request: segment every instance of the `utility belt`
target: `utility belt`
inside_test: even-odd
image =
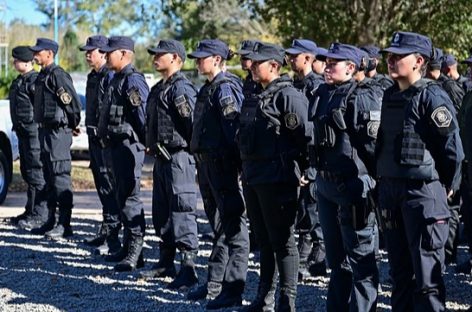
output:
[[[63,123],[51,123],[39,122],[38,125],[39,128],[42,129],[50,129],[55,130],[65,128],[67,125]]]
[[[210,152],[206,152],[194,153],[193,155],[196,161],[201,162],[205,162],[214,161],[220,159],[226,160],[225,159],[235,160],[234,156],[232,157],[229,152],[225,152],[209,151]]]

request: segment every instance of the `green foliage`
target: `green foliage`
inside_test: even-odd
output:
[[[6,76],[5,75],[1,75],[0,78],[0,99],[3,99],[8,98],[8,94],[9,92],[10,86],[13,81],[18,75],[17,73],[12,70],[8,72]]]
[[[432,38],[435,45],[452,52],[463,57],[468,49],[469,39],[472,35],[472,7],[469,0],[375,0],[319,0],[315,1],[305,0],[298,0],[294,2],[290,0],[244,0],[244,4],[248,5],[255,14],[259,14],[266,20],[276,20],[278,33],[282,37],[285,44],[289,44],[293,38],[309,38],[314,40],[322,46],[327,46],[334,41],[339,41],[358,45],[373,43],[383,46],[388,43],[392,33],[397,30],[412,31],[418,32],[428,35]]]

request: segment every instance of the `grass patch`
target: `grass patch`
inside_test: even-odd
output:
[[[92,173],[89,167],[89,160],[72,160],[72,170],[71,174],[72,180],[73,190],[77,191],[82,190],[95,190],[95,186]],[[12,181],[9,187],[9,192],[25,192],[27,189],[27,185],[24,181],[21,175],[20,170],[20,166],[19,159],[13,163],[13,174]],[[143,170],[141,182],[141,189],[152,189],[152,172],[148,172],[147,170]]]

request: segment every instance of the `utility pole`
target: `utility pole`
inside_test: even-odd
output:
[[[8,38],[7,34],[6,15],[6,5],[5,1],[0,1],[0,76],[2,73],[5,78],[8,73],[9,58],[8,55]]]

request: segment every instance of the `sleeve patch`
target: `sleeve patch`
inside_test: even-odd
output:
[[[237,113],[236,107],[235,106],[233,101],[233,104],[227,105],[223,107],[222,112],[223,112],[223,116],[227,119],[233,119],[236,117]]]
[[[377,138],[378,131],[380,123],[379,121],[369,121],[367,125],[367,132],[368,136],[373,138]]]
[[[192,110],[185,96],[183,95],[182,95],[175,98],[174,102],[179,113],[181,117],[186,118],[190,117]]]
[[[284,116],[286,127],[291,130],[293,130],[298,127],[300,123],[298,115],[297,115],[294,113],[289,113]]]
[[[64,105],[67,105],[71,103],[72,99],[71,95],[62,87],[61,87],[57,90],[56,94]]]
[[[131,104],[136,107],[141,105],[142,103],[141,95],[140,95],[139,91],[136,87],[132,87],[127,93],[128,93],[128,98]]]
[[[448,128],[451,124],[453,118],[450,112],[445,106],[442,106],[437,108],[432,112],[431,117],[431,118],[435,124],[438,128]]]
[[[379,110],[373,110],[369,112],[370,117],[369,115],[371,121],[380,121],[381,119],[381,111]]]
[[[221,106],[225,106],[232,105],[234,106],[234,102],[235,102],[232,96],[228,96],[221,98],[220,102]]]

